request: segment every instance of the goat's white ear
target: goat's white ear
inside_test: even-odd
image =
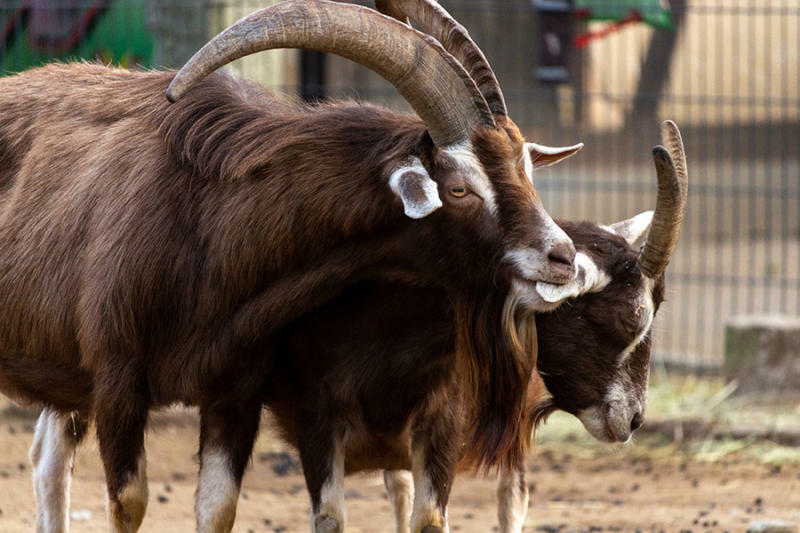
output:
[[[615,223],[610,226],[611,230],[622,237],[632,246],[643,237],[650,227],[654,215],[654,211],[650,210],[641,213],[631,218]]]
[[[545,302],[559,304],[566,300],[586,293],[602,291],[611,281],[610,276],[597,265],[591,257],[582,252],[578,252],[575,257],[576,275],[570,282],[562,285],[556,285],[537,281],[536,291]]]
[[[389,183],[392,190],[403,202],[405,215],[413,219],[419,219],[427,216],[443,205],[438,192],[438,186],[430,177],[428,173],[419,160],[415,158],[409,164],[395,170],[390,176]]]
[[[550,147],[529,142],[525,144],[525,148],[530,158],[531,170],[547,167],[557,163],[562,160],[570,157],[582,149],[584,145],[581,143],[571,146],[565,147]]]

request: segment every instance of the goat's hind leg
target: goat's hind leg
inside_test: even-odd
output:
[[[413,488],[413,478],[411,472],[403,470],[384,471],[384,482],[390,503],[395,516],[396,533],[410,533],[410,518],[414,492]]]
[[[37,423],[29,456],[32,466],[33,485],[36,505],[36,533],[66,533],[69,529],[69,512],[71,473],[76,448],[85,435],[87,427],[86,418],[76,413],[63,414],[47,407],[42,410]]]
[[[497,490],[498,504],[498,515],[501,533],[522,533],[529,503],[529,491],[525,477],[525,467],[524,462],[509,470],[502,469],[499,477]]]
[[[247,401],[240,403],[224,403],[201,406],[200,469],[195,506],[198,533],[227,533],[232,529],[243,475],[251,455],[258,428],[261,406],[261,401]]]

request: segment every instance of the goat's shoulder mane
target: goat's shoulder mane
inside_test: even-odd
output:
[[[235,79],[223,73],[215,73],[203,80],[180,101],[164,108],[159,119],[159,127],[170,151],[180,164],[191,166],[196,174],[226,180],[239,180],[251,177],[267,166],[278,168],[297,166],[303,158],[313,157],[320,166],[355,165],[385,161],[418,141],[424,129],[419,118],[402,114],[374,105],[345,100],[328,103],[307,104],[287,96],[276,97],[261,86]]]

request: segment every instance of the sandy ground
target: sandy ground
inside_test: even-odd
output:
[[[800,525],[800,466],[796,456],[763,451],[753,443],[738,444],[727,451],[706,447],[706,454],[651,437],[624,448],[610,448],[590,442],[565,415],[549,424],[559,429],[548,436],[546,429],[535,454],[529,460],[529,481],[535,494],[528,516],[527,531],[716,531],[746,531],[755,520],[785,520]],[[197,418],[193,413],[184,411],[153,415],[147,440],[150,504],[141,532],[193,532],[193,495],[196,477]],[[260,436],[251,466],[246,475],[234,532],[308,531],[308,502],[301,473],[291,452],[266,429]],[[0,533],[33,532],[34,510],[27,451],[32,435],[34,419],[7,411],[0,408],[0,498]],[[73,532],[106,532],[103,484],[96,444],[91,438],[78,450],[72,494]],[[452,532],[488,532],[497,527],[494,480],[460,475],[454,488],[449,513]],[[348,532],[393,532],[390,509],[378,473],[347,479]]]

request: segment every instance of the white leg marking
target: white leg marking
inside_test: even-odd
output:
[[[384,480],[389,499],[395,516],[396,530],[397,533],[410,533],[410,524],[411,510],[414,494],[413,478],[410,471],[384,471]]]
[[[529,502],[529,492],[523,474],[516,470],[509,472],[503,469],[500,474],[497,488],[498,504],[498,515],[501,533],[522,533]]]
[[[75,449],[74,441],[68,438],[67,433],[70,417],[61,415],[46,407],[41,413],[37,422],[32,446],[29,455],[33,470],[33,484],[36,506],[36,533],[66,533],[69,529],[69,491],[71,480],[71,472]]]
[[[196,495],[195,508],[198,533],[228,533],[233,526],[240,487],[234,478],[228,454],[212,447],[205,447],[201,456],[201,464]]]
[[[437,503],[438,495],[425,467],[425,457],[423,449],[414,449],[412,455],[412,470],[414,485],[414,500],[411,521],[411,533],[418,533],[427,526],[435,526],[441,528],[445,533],[449,532],[446,509],[442,511]]]
[[[113,533],[134,533],[138,531],[145,514],[148,498],[148,491],[146,469],[146,457],[143,449],[137,464],[137,471],[132,476],[125,487],[118,493],[115,504],[107,495],[107,503],[110,525]]]
[[[346,508],[344,494],[344,461],[343,444],[340,438],[334,437],[334,453],[332,458],[330,475],[325,481],[321,489],[320,496],[319,508],[312,511],[312,533],[316,533],[318,521],[320,526],[326,527],[319,533],[327,533],[330,528],[336,525],[325,518],[331,518],[339,523],[337,531],[343,532],[346,524]]]

